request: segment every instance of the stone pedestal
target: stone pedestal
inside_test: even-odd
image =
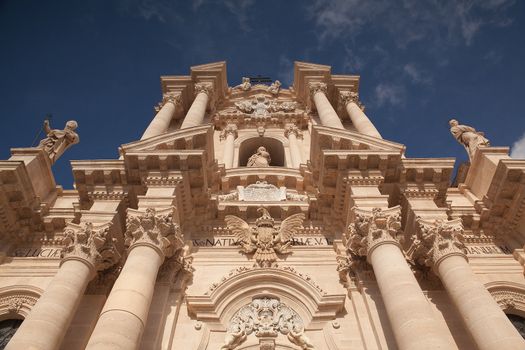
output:
[[[23,161],[27,171],[28,176],[35,192],[35,195],[39,197],[41,201],[45,201],[49,194],[55,190],[56,184],[51,168],[51,161],[44,150],[36,148],[13,148],[11,151],[10,161]]]

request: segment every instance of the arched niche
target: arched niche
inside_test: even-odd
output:
[[[253,154],[257,153],[257,149],[263,145],[270,154],[271,160],[270,166],[287,166],[287,163],[285,155],[285,148],[282,141],[278,139],[271,137],[261,137],[257,136],[242,140],[239,146],[239,153],[237,166],[242,167],[246,167],[248,160]]]
[[[11,319],[25,319],[34,305],[40,297],[43,291],[39,288],[33,286],[21,285],[20,286],[16,286],[0,288],[0,321]]]

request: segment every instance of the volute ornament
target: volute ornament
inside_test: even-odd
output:
[[[355,220],[349,227],[345,235],[345,244],[350,253],[359,256],[369,256],[372,250],[378,246],[385,243],[391,243],[398,244],[397,239],[400,233],[401,225],[401,214],[400,207],[396,206],[388,209],[374,208],[370,211],[354,207],[353,209]]]
[[[111,223],[107,223],[97,227],[95,227],[92,223],[88,222],[79,225],[71,223],[67,226],[64,232],[64,237],[62,242],[65,246],[62,251],[62,262],[69,259],[80,259],[88,262],[98,271],[104,270],[114,265],[121,258],[115,246],[116,239],[112,237],[110,233]]]
[[[283,254],[291,254],[290,246],[292,237],[294,237],[302,226],[305,216],[301,213],[292,215],[282,221],[281,226],[276,226],[273,219],[266,208],[261,208],[258,210],[262,215],[255,221],[255,227],[251,228],[248,223],[236,216],[228,215],[224,218],[229,229],[231,229],[238,242],[240,242],[242,252],[246,254],[253,254],[257,265],[264,267],[270,267],[275,266],[278,258],[276,253]]]
[[[424,220],[418,217],[416,220],[417,225],[416,236],[413,240],[408,252],[409,257],[417,264],[424,265],[434,268],[445,258],[451,255],[458,255],[466,258],[462,223],[461,218],[448,221],[439,219],[434,221],[430,221]]]
[[[230,322],[224,344],[220,350],[233,350],[245,341],[248,335],[253,333],[257,338],[272,337],[277,337],[279,333],[286,335],[289,341],[303,349],[315,349],[308,338],[304,333],[304,323],[300,316],[292,309],[275,298],[263,297],[254,299],[251,303],[242,307],[232,318]]]
[[[471,126],[464,125],[460,125],[458,121],[452,118],[449,122],[450,128],[450,132],[459,143],[463,145],[469,156],[469,159],[472,161],[476,152],[478,148],[483,147],[490,147],[490,141],[485,137],[483,132],[479,132]]]
[[[158,212],[153,208],[147,208],[145,213],[132,209],[128,209],[127,229],[125,233],[125,246],[130,247],[137,245],[148,245],[157,249],[163,253],[165,257],[171,257],[184,246],[184,240],[179,225],[172,221],[173,213],[173,209],[171,208]]]
[[[77,122],[73,120],[67,122],[63,130],[55,129],[51,129],[48,119],[44,121],[43,129],[47,136],[41,140],[37,148],[44,150],[47,154],[52,164],[54,164],[59,157],[72,145],[79,143],[79,136],[75,131],[78,126]]]

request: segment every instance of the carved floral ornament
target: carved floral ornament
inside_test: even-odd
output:
[[[273,112],[283,112],[287,113],[295,111],[297,105],[295,102],[291,101],[278,102],[273,99],[268,98],[264,95],[256,95],[254,98],[237,102],[235,102],[235,105],[238,110],[244,113],[249,114],[254,117],[262,117],[269,116]]]
[[[364,105],[360,102],[359,97],[359,93],[351,91],[340,91],[339,94],[339,104],[344,107],[348,104],[353,102],[361,108],[363,109]]]
[[[132,247],[138,245],[148,245],[158,250],[166,257],[170,257],[183,248],[184,242],[183,237],[179,225],[173,222],[173,208],[168,208],[158,212],[153,208],[147,208],[144,213],[133,209],[128,209],[127,228],[125,235],[125,246]]]
[[[303,213],[291,215],[282,222],[280,226],[276,226],[273,219],[266,208],[260,208],[259,210],[262,214],[255,222],[255,226],[251,227],[243,220],[237,216],[227,215],[225,219],[228,228],[231,229],[235,237],[240,243],[242,252],[246,254],[253,254],[257,265],[264,267],[270,267],[275,265],[278,258],[276,253],[283,254],[291,254],[291,239],[302,226],[305,217]]]
[[[90,221],[79,225],[71,223],[67,226],[64,232],[64,237],[62,242],[65,246],[62,251],[62,262],[72,259],[80,259],[88,262],[98,271],[104,270],[114,265],[120,259],[120,255],[115,246],[116,239],[110,234],[111,222],[95,227]]]
[[[388,209],[374,208],[370,211],[357,208],[353,208],[354,215],[355,219],[353,223],[349,226],[344,238],[345,244],[351,254],[359,256],[368,256],[372,250],[382,244],[387,243],[399,244],[396,239],[400,235],[401,223],[401,214],[400,207],[396,206]]]
[[[312,97],[318,92],[325,94],[327,93],[327,85],[326,83],[318,82],[310,82],[308,85],[309,90]]]
[[[443,220],[427,221],[418,217],[416,220],[417,226],[417,234],[412,240],[411,245],[407,253],[410,258],[416,263],[434,268],[445,258],[452,255],[458,255],[466,258],[462,222],[460,218],[449,221]]]

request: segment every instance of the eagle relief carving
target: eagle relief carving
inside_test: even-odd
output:
[[[280,226],[276,226],[274,221],[267,209],[261,207],[258,211],[263,214],[255,221],[255,227],[250,227],[248,223],[236,216],[228,215],[224,218],[229,229],[231,229],[235,237],[241,246],[242,252],[246,254],[253,254],[257,265],[261,267],[271,267],[276,265],[277,258],[277,253],[282,254],[291,254],[290,244],[292,238],[302,226],[305,216],[301,213],[291,215],[283,221]]]

